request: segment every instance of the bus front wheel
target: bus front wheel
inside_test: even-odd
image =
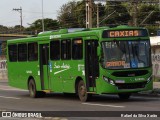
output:
[[[89,100],[90,98],[90,94],[87,93],[87,90],[85,84],[83,80],[79,81],[77,88],[78,86],[78,93],[79,99],[83,102],[85,102]]]

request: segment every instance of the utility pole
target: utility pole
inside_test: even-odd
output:
[[[99,16],[99,4],[102,2],[106,2],[106,0],[92,0],[97,3],[97,29],[100,25]]]
[[[22,30],[22,7],[18,8],[13,8],[13,11],[18,11],[20,14],[20,33]]]
[[[44,33],[44,19],[43,6],[43,0],[42,1],[42,30]]]
[[[138,4],[138,0],[134,0],[132,1],[133,5],[134,9],[133,7],[134,11],[133,14],[132,17],[133,15],[133,20],[134,26],[137,26],[137,17],[138,7],[137,9]]]
[[[159,13],[160,11],[160,0],[159,1]],[[160,28],[160,20],[159,22],[159,30]]]
[[[159,12],[160,10],[160,0],[159,1]]]
[[[97,29],[99,26],[99,4],[97,4]]]
[[[86,0],[86,28],[92,28],[92,0]]]

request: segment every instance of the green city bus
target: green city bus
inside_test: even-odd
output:
[[[47,93],[53,92],[56,93],[76,93],[81,101],[86,101],[90,99],[92,95],[97,94],[97,95],[108,94],[118,94],[120,99],[128,99],[132,93],[140,92],[141,91],[152,90],[153,86],[152,75],[151,52],[150,40],[149,38],[148,31],[144,28],[121,25],[116,27],[105,27],[85,29],[62,29],[58,30],[39,33],[36,37],[31,37],[19,39],[9,40],[7,42],[7,55],[8,77],[9,85],[18,88],[30,90],[29,91],[30,96],[34,98],[43,96]]]

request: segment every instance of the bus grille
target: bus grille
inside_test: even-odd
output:
[[[118,71],[112,73],[113,76],[120,77],[131,77],[140,76],[148,74],[148,71],[146,70],[136,70],[132,71],[122,71],[118,72]]]
[[[124,83],[123,84],[121,83],[122,84],[119,83],[115,85],[119,88],[117,89],[133,89],[144,88],[147,83],[148,82],[141,82],[137,83]]]

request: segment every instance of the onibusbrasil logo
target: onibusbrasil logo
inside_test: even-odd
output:
[[[1,117],[4,118],[42,118],[42,114],[39,112],[2,112]]]

